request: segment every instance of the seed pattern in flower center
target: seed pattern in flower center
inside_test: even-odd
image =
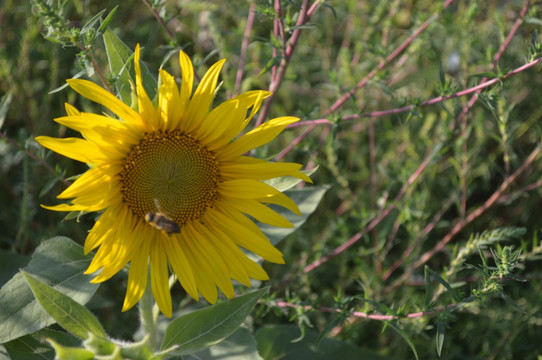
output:
[[[178,130],[172,131],[160,131],[146,133],[143,139],[133,147],[123,162],[123,168],[120,175],[122,185],[121,189],[123,201],[132,211],[135,216],[144,219],[146,213],[162,212],[180,226],[191,220],[196,220],[201,217],[207,207],[211,206],[217,197],[217,186],[220,181],[219,166],[215,154],[192,137]]]

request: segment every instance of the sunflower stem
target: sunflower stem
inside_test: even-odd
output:
[[[148,336],[148,345],[153,351],[157,349],[157,344],[156,340],[157,334],[157,324],[158,312],[153,311],[154,303],[152,292],[150,279],[148,279],[146,288],[142,297],[139,303],[139,310],[141,326],[144,334]]]

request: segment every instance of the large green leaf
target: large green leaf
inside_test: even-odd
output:
[[[135,74],[133,68],[133,50],[131,49],[108,28],[104,34],[104,42],[112,76],[117,77],[116,84],[121,100],[130,106],[132,101],[131,92],[131,83],[135,84]],[[151,100],[155,95],[157,83],[153,75],[143,63],[141,67],[143,84],[148,94]]]
[[[271,206],[273,210],[280,214],[289,220],[294,226],[293,228],[278,228],[266,224],[258,223],[260,228],[269,239],[273,245],[275,245],[288,235],[292,233],[298,229],[316,209],[325,193],[329,188],[329,186],[326,185],[322,186],[308,186],[307,188],[299,190],[289,190],[284,193],[293,200],[298,206],[301,213],[301,216],[279,206]]]
[[[21,271],[26,280],[39,303],[55,320],[59,325],[69,332],[83,339],[88,338],[89,333],[105,338],[106,334],[100,322],[90,311],[67,296],[34,278],[25,272]]]
[[[162,350],[168,350],[174,348],[169,355],[184,355],[196,352],[210,346],[218,343],[236,331],[250,313],[259,299],[268,291],[267,287],[236,298],[220,304],[211,306],[204,309],[195,311],[172,321],[166,331],[161,347]]]
[[[81,344],[80,340],[66,333],[47,329],[43,329],[33,334],[24,336],[11,341],[5,344],[5,347],[10,356],[11,360],[34,360],[55,359],[55,352],[52,346],[50,346],[44,339],[51,339],[66,346],[80,346]]]
[[[221,342],[196,353],[184,356],[183,359],[209,359],[232,360],[262,360],[261,356],[259,355],[255,339],[248,329],[244,327],[240,327],[230,336]]]
[[[391,358],[385,357],[364,349],[335,339],[325,338],[321,341],[317,349],[314,345],[319,334],[312,330],[307,330],[305,335],[302,340],[293,342],[293,340],[299,339],[300,331],[298,327],[294,325],[268,325],[256,331],[255,336],[259,352],[262,357],[267,360],[322,360],[333,359],[348,360],[352,359],[375,360],[391,360]]]
[[[91,260],[91,255],[85,257],[82,247],[66,237],[55,237],[44,242],[36,250],[31,260],[24,270],[35,277],[81,304],[85,304],[93,296],[99,285],[90,283],[92,276],[83,274]],[[39,304],[34,297],[22,274],[18,273],[0,289],[0,344],[37,331],[55,322]]]

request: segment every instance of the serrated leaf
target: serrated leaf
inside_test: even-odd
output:
[[[268,288],[264,288],[217,305],[210,306],[204,309],[195,311],[172,321],[166,330],[164,338],[161,347],[162,350],[175,348],[170,354],[175,355],[184,355],[189,354],[218,343],[236,331],[250,313],[258,301],[268,290]]]
[[[10,356],[11,360],[32,360],[55,359],[55,352],[52,346],[50,346],[44,339],[52,339],[58,343],[68,346],[80,346],[82,341],[64,332],[47,329],[43,329],[33,334],[24,336],[16,339],[4,344],[6,349]]]
[[[298,229],[316,209],[325,193],[331,186],[326,185],[322,186],[312,186],[299,190],[291,190],[284,193],[293,200],[297,204],[302,216],[299,216],[279,206],[269,206],[275,211],[289,220],[295,227],[290,228],[279,228],[261,223],[257,223],[264,234],[269,238],[270,242],[274,245],[278,244],[281,240]]]
[[[135,83],[135,76],[133,72],[133,65],[132,61],[134,52],[108,28],[104,34],[104,42],[109,63],[112,74],[118,78],[116,84],[121,100],[130,106],[132,101],[131,92],[131,86],[130,82]],[[155,96],[156,84],[156,80],[143,62],[141,67],[143,84],[151,100]]]
[[[106,338],[106,334],[100,322],[90,311],[67,296],[47,285],[41,282],[22,270],[21,272],[30,286],[38,302],[59,325],[69,332],[83,339],[87,339],[90,333],[98,337]]]
[[[94,294],[99,285],[90,283],[92,276],[83,274],[90,263],[92,256],[84,256],[82,247],[68,238],[62,237],[56,237],[45,241],[37,248],[29,263],[24,269],[25,271],[81,304],[85,304]],[[0,343],[4,343],[19,337],[32,333],[53,323],[53,319],[43,310],[34,297],[22,274],[18,273],[0,289]]]
[[[394,358],[382,356],[362,348],[339,340],[326,337],[322,340],[317,350],[314,345],[318,335],[316,331],[308,329],[302,340],[293,342],[299,335],[299,328],[295,325],[267,325],[257,330],[255,336],[257,343],[259,354],[265,359],[298,360],[318,360],[341,359],[385,360],[390,360]]]

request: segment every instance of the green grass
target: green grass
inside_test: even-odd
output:
[[[316,185],[332,185],[319,207],[302,228],[279,244],[287,265],[264,264],[271,277],[272,295],[255,312],[254,327],[291,322],[390,358],[414,358],[408,339],[421,359],[437,358],[437,333],[443,336],[441,359],[538,359],[542,356],[541,259],[540,225],[542,164],[540,155],[542,78],[539,65],[521,68],[542,56],[538,33],[541,23],[539,5],[523,1],[453,1],[443,10],[443,1],[346,1],[323,2],[303,26],[296,26],[301,1],[282,1],[282,19],[286,41],[295,30],[302,32],[284,65],[288,66],[264,119],[287,115],[299,116],[302,121],[256,155],[273,158],[287,145],[296,141],[296,146],[280,158],[320,168],[312,177]],[[38,204],[54,204],[68,177],[84,172],[87,167],[41,148],[32,138],[39,135],[63,137],[75,134],[52,121],[63,114],[65,101],[87,111],[103,111],[68,88],[50,94],[83,69],[91,69],[90,53],[108,81],[112,82],[102,39],[98,37],[86,55],[64,38],[61,45],[43,38],[49,29],[30,2],[4,0],[0,10],[0,58],[1,140],[0,249],[29,257],[41,241],[56,235],[67,236],[82,244],[96,217],[86,214],[77,221],[61,221],[65,215],[40,208]],[[122,1],[108,27],[132,49],[140,42],[144,61],[155,76],[160,65],[179,77],[177,50],[183,47],[193,60],[199,77],[218,59],[227,58],[216,103],[243,91],[270,88],[274,56],[284,51],[282,40],[273,37],[273,2],[257,1],[247,51],[242,51],[250,1],[154,1],[156,12],[165,19],[171,38],[143,1]],[[102,285],[92,306],[109,332],[130,340],[137,324],[135,312],[119,315],[125,286],[121,275]],[[111,1],[72,1],[67,5],[62,16],[70,21],[68,28],[81,27],[102,9],[112,10]],[[522,250],[516,265],[501,278],[496,273],[495,254],[507,253],[506,246]],[[467,106],[474,93],[442,99],[499,77]],[[244,58],[243,81],[235,86],[240,60]],[[502,272],[515,263],[509,256],[498,269]],[[358,313],[343,317],[329,308]],[[378,315],[400,317],[388,323]],[[425,265],[436,274],[426,279]],[[353,244],[343,250],[339,249],[351,239]],[[177,300],[185,296],[175,287]],[[95,73],[90,79],[102,85]],[[407,111],[392,111],[410,105]]]

